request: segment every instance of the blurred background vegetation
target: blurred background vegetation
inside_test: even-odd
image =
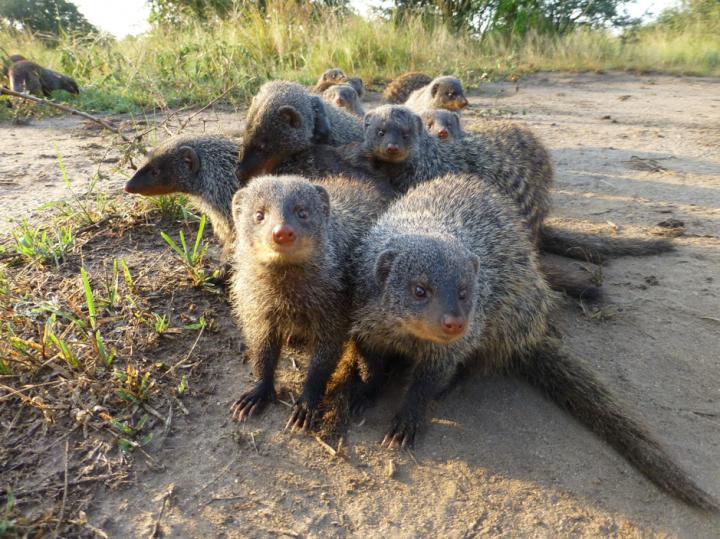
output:
[[[423,70],[430,74],[455,73],[470,86],[487,79],[510,77],[540,70],[596,71],[613,69],[720,76],[720,0],[687,0],[676,9],[667,10],[649,24],[625,16],[626,0],[391,0],[365,17],[355,12],[346,0],[149,0],[151,30],[119,40],[94,28],[69,0],[0,0],[0,57],[4,62],[10,54],[19,53],[41,64],[74,76],[83,89],[77,106],[86,110],[123,112],[206,103],[231,88],[223,100],[242,105],[265,79],[286,78],[310,84],[327,67],[338,66],[372,84],[382,82],[408,70]]]

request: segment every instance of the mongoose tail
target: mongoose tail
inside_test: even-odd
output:
[[[562,292],[572,297],[591,302],[597,302],[602,298],[603,292],[599,278],[600,272],[597,266],[588,262],[582,262],[553,254],[540,252],[539,259],[540,268],[550,286],[554,290]]]
[[[579,359],[570,357],[562,352],[558,342],[549,338],[541,347],[517,361],[517,373],[611,445],[650,480],[665,491],[691,505],[707,511],[717,512],[720,506],[717,501],[693,482],[673,461],[663,448],[639,422],[627,416],[610,393]]]
[[[569,230],[560,223],[550,222],[546,220],[541,227],[538,241],[540,250],[568,257],[600,263],[608,258],[626,256],[647,256],[660,254],[674,250],[674,245],[669,238],[649,238],[613,237],[593,231],[584,232]]]

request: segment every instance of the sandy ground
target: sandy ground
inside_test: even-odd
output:
[[[185,400],[189,415],[178,414],[162,447],[150,447],[163,469],[151,471],[137,459],[129,486],[98,492],[87,519],[112,537],[147,536],[155,520],[169,537],[365,536],[414,537],[532,536],[537,537],[653,536],[714,537],[720,536],[720,519],[700,514],[660,492],[608,446],[531,389],[513,380],[471,378],[431,410],[432,421],[413,454],[386,452],[377,445],[397,404],[398,392],[392,392],[350,429],[342,458],[332,458],[314,438],[282,433],[289,409],[281,403],[270,406],[261,418],[240,426],[231,422],[227,407],[253,380],[248,366],[240,362],[241,350],[226,303],[217,305],[220,330],[198,349],[207,355],[203,377],[191,381],[194,398]],[[720,137],[720,80],[658,76],[542,74],[522,81],[517,92],[514,85],[487,85],[471,99],[472,107],[463,120],[469,129],[488,112],[531,125],[551,149],[557,166],[555,214],[618,225],[652,225],[672,217],[688,227],[675,252],[658,257],[617,259],[604,268],[608,320],[590,319],[568,299],[557,316],[571,351],[588,358],[603,379],[666,444],[671,454],[706,489],[720,498]],[[105,155],[105,138],[84,128],[81,121],[66,117],[37,121],[26,127],[0,126],[0,214],[15,218],[65,193],[55,158],[59,151],[74,182],[85,182],[105,159],[106,171],[117,156]],[[193,124],[193,131],[234,132],[240,127],[240,115],[224,113]],[[284,361],[277,378],[283,401],[298,393],[302,374]],[[113,192],[121,187],[123,176],[116,174],[102,182]],[[161,511],[168,488],[173,494]]]

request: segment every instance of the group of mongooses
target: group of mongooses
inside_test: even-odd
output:
[[[50,97],[54,90],[64,90],[72,94],[79,94],[79,88],[75,80],[70,77],[43,67],[18,54],[9,56],[9,65],[3,68],[3,74],[8,76],[10,89],[17,92],[31,94],[40,97]]]
[[[476,364],[483,373],[511,373],[528,381],[602,437],[658,486],[694,506],[715,511],[718,504],[679,469],[643,425],[631,418],[582,361],[567,353],[548,320],[556,302],[551,287],[578,296],[598,297],[599,287],[586,281],[575,282],[562,265],[567,256],[600,262],[608,256],[657,254],[673,248],[668,240],[625,240],[576,233],[545,221],[550,209],[553,168],[548,150],[528,128],[506,122],[489,122],[467,133],[461,129],[458,112],[469,104],[458,78],[409,73],[389,84],[384,96],[393,104],[381,106],[359,117],[360,95],[342,70],[327,70],[311,90],[293,82],[271,81],[262,86],[248,109],[242,142],[215,137],[173,139],[153,152],[146,163],[125,186],[128,192],[149,195],[177,192],[189,193],[209,215],[219,238],[235,261],[231,285],[232,301],[258,382],[232,405],[232,416],[241,421],[257,414],[275,396],[274,373],[284,344],[295,340],[310,356],[304,385],[286,426],[293,430],[307,430],[338,417],[338,407],[361,411],[382,391],[388,366],[410,364],[410,384],[382,443],[390,447],[410,447],[424,422],[428,403],[448,391],[466,365]]]

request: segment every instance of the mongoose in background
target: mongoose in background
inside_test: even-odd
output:
[[[363,139],[362,123],[356,116],[326,104],[319,96],[312,95],[300,84],[282,81],[272,81],[263,85],[253,100],[247,113],[245,130],[243,135],[244,147],[238,166],[237,172],[241,179],[247,179],[254,176],[271,173],[278,164],[292,155],[309,148],[315,144],[326,144],[334,147]]]
[[[384,105],[365,114],[363,151],[367,162],[402,192],[419,183],[450,172],[471,172],[478,175],[515,201],[539,248],[558,254],[600,263],[606,256],[651,255],[673,250],[673,244],[665,238],[651,239],[617,238],[572,232],[544,222],[551,205],[550,189],[553,179],[553,169],[548,151],[529,129],[507,122],[486,122],[477,130],[461,138],[441,141],[424,130],[421,118],[405,107]]]
[[[424,110],[433,108],[459,111],[466,107],[469,103],[463,91],[462,85],[457,78],[449,76],[442,76],[434,79],[425,86],[412,92],[404,104],[405,106],[418,113]]]
[[[40,66],[32,62],[25,60],[20,60],[11,64],[9,70],[10,88],[17,92],[26,92],[41,97],[50,97],[52,91],[61,89],[73,94],[79,94],[79,89],[77,84],[72,78]]]
[[[149,196],[176,193],[187,193],[192,200],[210,219],[216,236],[223,247],[224,258],[228,258],[234,239],[234,228],[231,205],[233,196],[240,186],[235,171],[240,146],[235,141],[219,136],[194,137],[190,136],[178,136],[165,141],[149,154],[146,162],[125,185],[125,192]]]
[[[352,336],[370,359],[398,355],[413,363],[408,389],[382,444],[399,448],[412,445],[418,428],[424,423],[427,405],[435,397],[447,390],[463,364],[474,364],[484,373],[506,373],[518,375],[539,389],[609,443],[653,482],[678,498],[704,509],[717,509],[717,503],[689,479],[642,424],[629,417],[623,408],[582,361],[567,354],[549,326],[548,315],[554,301],[538,268],[536,252],[517,217],[513,202],[492,187],[468,175],[450,175],[419,185],[389,207],[370,230],[357,249]]]
[[[421,88],[432,82],[432,77],[420,72],[408,72],[398,77],[390,82],[383,93],[384,98],[391,104],[401,104],[406,102],[412,92]]]
[[[359,96],[353,87],[345,83],[332,86],[322,93],[323,100],[333,106],[345,110],[362,118],[365,113],[360,102]]]
[[[461,127],[459,114],[455,112],[443,109],[428,109],[423,111],[419,114],[427,131],[432,135],[442,140],[454,139],[463,137],[465,134]]]
[[[340,84],[346,81],[347,77],[343,70],[336,68],[331,68],[322,73],[314,87],[312,88],[312,92],[318,94],[322,94],[325,90],[334,85]]]
[[[357,77],[346,78],[346,81],[343,83],[349,85],[355,90],[357,94],[359,99],[362,100],[364,93],[364,85],[362,79]]]
[[[302,393],[287,424],[294,429],[306,429],[311,425],[325,390],[326,383],[340,358],[349,327],[349,288],[350,258],[357,243],[390,201],[393,192],[378,183],[339,177],[329,178],[313,183],[299,176],[263,176],[255,179],[236,193],[232,203],[236,232],[235,267],[231,291],[233,303],[258,380],[254,387],[233,404],[233,416],[240,421],[259,412],[274,395],[274,373],[283,343],[294,337],[305,344],[310,361]]]

